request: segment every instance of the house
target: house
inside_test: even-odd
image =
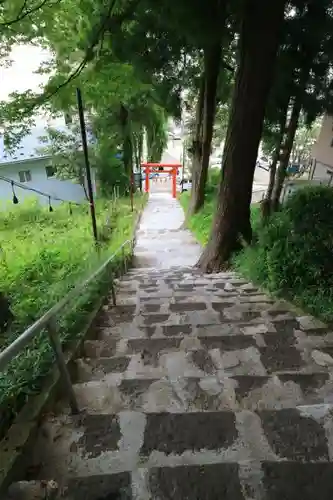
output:
[[[333,116],[326,114],[323,118],[319,134],[317,139],[312,148],[311,156],[312,156],[307,178],[304,176],[299,178],[287,180],[284,184],[281,196],[281,200],[282,202],[288,198],[295,191],[308,185],[319,184],[333,185]]]
[[[309,179],[320,182],[331,183],[333,176],[333,116],[326,114],[323,119],[320,132],[317,140],[313,147],[312,152],[313,162],[310,170]]]
[[[20,185],[15,184],[14,189],[19,202],[25,199],[33,196],[37,197],[41,204],[47,204],[49,201],[48,196],[50,196],[53,206],[62,202],[56,198],[66,201],[83,202],[86,198],[84,188],[73,180],[61,180],[56,177],[54,168],[52,166],[50,156],[38,152],[38,149],[44,146],[40,141],[40,137],[46,135],[46,131],[44,127],[36,127],[31,130],[30,134],[24,137],[15,152],[10,154],[5,151],[3,137],[0,137],[0,201],[5,202],[13,198],[12,186],[10,182],[12,180]],[[96,185],[94,172],[92,172],[92,179],[93,189],[96,193]],[[45,195],[38,194],[26,188],[31,188],[44,193]]]

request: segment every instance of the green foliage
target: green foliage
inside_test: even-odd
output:
[[[301,121],[296,133],[292,150],[291,155],[291,162],[298,162],[302,164],[307,163],[312,157],[312,152],[313,146],[318,138],[320,131],[322,121],[322,117],[317,119],[309,126],[304,122],[304,117],[303,115]]]
[[[148,157],[149,162],[160,162],[163,152],[167,145],[168,136],[167,135],[167,119],[164,110],[156,105],[150,108],[148,116],[149,123],[149,127],[147,127],[147,135]]]
[[[255,247],[246,249],[236,260],[236,264],[239,270],[274,293],[284,296],[294,301],[315,314],[329,320],[333,320],[333,263],[332,259],[333,243],[333,192],[332,188],[325,186],[301,188],[288,200],[281,211],[271,217],[268,224],[258,228],[258,241]]]
[[[208,179],[205,192],[205,203],[202,209],[191,217],[187,222],[187,226],[191,230],[198,241],[204,247],[208,242],[211,235],[211,230],[216,204],[216,199],[218,195],[218,190],[220,182],[221,170],[216,168],[211,168],[208,173]],[[251,206],[251,224],[255,231],[256,231],[259,225],[260,215],[260,210],[259,205],[255,204]],[[187,212],[190,200],[190,192],[184,192],[180,197],[180,202],[186,214]]]
[[[119,42],[125,39],[132,39],[131,35],[137,23],[131,24],[131,31],[125,21],[132,18],[139,2],[135,0],[100,2],[68,0],[65,7],[62,2],[54,2],[53,9],[54,19],[50,22],[50,11],[41,10],[36,28],[38,32],[38,42],[50,50],[53,57],[50,62],[40,68],[40,72],[49,75],[49,79],[42,92],[37,94],[29,90],[23,93],[12,93],[10,102],[1,103],[1,117],[6,126],[6,144],[9,150],[15,148],[22,135],[26,134],[33,123],[33,116],[37,107],[43,107],[46,112],[56,115],[63,112],[72,117],[77,116],[75,91],[77,87],[82,87],[87,122],[91,127],[98,143],[103,142],[102,148],[112,151],[120,147],[124,154],[125,170],[129,176],[132,156],[136,154],[133,147],[133,133],[142,133],[144,129],[153,135],[152,147],[162,149],[165,145],[165,134],[155,134],[156,128],[162,129],[166,120],[165,103],[161,101],[159,93],[160,82],[155,79],[153,71],[140,72],[131,64],[131,60],[137,63],[137,47],[125,43],[121,45],[128,50],[119,57],[116,53]],[[53,137],[58,164],[62,157],[66,158],[59,171],[76,175],[78,160],[76,140],[66,141],[62,144]],[[129,119],[124,124],[123,115],[125,109]],[[170,94],[170,88],[164,88],[163,93]],[[112,44],[109,36],[112,30]],[[141,34],[141,38],[146,36],[146,32]],[[66,167],[67,158],[71,159]]]
[[[282,40],[279,50],[275,76],[266,110],[263,137],[265,154],[271,154],[277,146],[281,119],[284,123],[287,106],[296,100],[300,102],[300,107],[302,111],[302,118],[301,129],[307,128],[314,123],[317,117],[333,108],[332,53],[333,47],[332,40],[333,18],[332,4],[331,0],[309,0],[297,2],[290,10],[285,18]]]
[[[75,126],[65,132],[52,127],[48,127],[45,136],[40,137],[40,141],[46,145],[39,148],[38,152],[42,154],[51,156],[52,165],[55,169],[57,177],[61,179],[70,179],[75,181],[84,187],[85,171],[85,166],[82,148],[82,141],[79,128]]]
[[[205,203],[202,209],[191,217],[187,222],[187,226],[193,233],[199,243],[203,246],[207,243],[208,239],[209,239],[213,216],[215,209],[215,201],[213,197],[210,197]],[[190,200],[190,192],[184,192],[180,197],[180,201],[185,213],[187,212]]]
[[[99,187],[100,191],[103,196],[109,196],[113,194],[115,187],[119,188],[119,192],[122,194],[126,193],[129,187],[129,178],[125,173],[123,161],[115,157],[115,152],[106,151],[100,150],[96,155],[96,164],[100,186]]]
[[[70,217],[67,205],[56,206],[52,214],[32,200],[0,213],[2,232],[0,264],[0,287],[3,293],[10,298],[12,310],[16,318],[9,331],[0,337],[1,349],[12,342],[28,326],[37,319],[59,300],[79,281],[89,274],[126,240],[133,236],[133,226],[137,216],[137,211],[131,212],[129,200],[120,198],[115,207],[107,200],[98,202],[96,206],[99,233],[103,236],[104,242],[98,256],[93,241],[90,216],[88,210],[88,205],[72,206],[73,213]],[[53,364],[53,355],[44,331],[25,350],[11,362],[6,371],[0,374],[0,409],[2,416],[0,434],[23,404],[29,394],[39,392],[43,378]],[[88,316],[102,292],[102,282],[96,282],[85,290],[70,312],[66,312],[60,320],[60,331],[63,345],[80,335]],[[137,196],[135,203],[137,210],[141,207],[143,198]],[[115,266],[120,266],[119,255],[115,261]]]
[[[205,193],[205,203],[202,209],[191,217],[187,222],[189,228],[194,234],[199,243],[203,246],[207,244],[210,234],[214,212],[215,212],[216,198],[218,191],[218,187],[220,182],[221,170],[216,168],[211,168],[208,172],[208,176]],[[188,190],[180,196],[180,201],[185,213],[187,213],[191,194]]]
[[[217,191],[220,183],[222,172],[220,168],[210,168],[208,171],[208,176],[206,188],[206,198],[209,199],[214,196],[217,195]]]

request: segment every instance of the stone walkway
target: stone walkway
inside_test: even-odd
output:
[[[200,255],[200,248],[189,231],[181,229],[184,221],[184,217],[183,210],[178,201],[171,198],[170,194],[165,192],[154,192],[150,197],[145,211],[142,217],[141,222],[137,236],[137,243],[135,253],[136,259],[135,266],[138,267],[161,269],[165,269],[175,266],[191,266],[196,263]]]
[[[322,324],[307,316],[298,317],[284,302],[274,302],[251,284],[231,272],[212,275],[202,275],[197,271],[183,265],[183,255],[188,255],[191,264],[195,261],[197,248],[186,231],[177,232],[176,216],[163,223],[157,198],[150,201],[139,232],[137,255],[139,264],[151,269],[133,269],[118,284],[118,307],[107,304],[98,320],[98,340],[86,341],[81,357],[76,362],[76,393],[83,413],[73,418],[64,407],[60,413],[45,418],[30,463],[30,479],[55,480],[59,486],[58,497],[68,500],[316,500],[331,500],[333,493],[333,378],[332,374],[333,334]],[[176,202],[169,201],[171,213],[180,213]],[[163,224],[165,233],[159,233]]]

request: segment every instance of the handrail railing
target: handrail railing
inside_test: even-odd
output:
[[[9,363],[21,352],[34,337],[44,329],[47,329],[51,346],[54,351],[55,356],[58,367],[68,394],[70,404],[72,413],[78,413],[79,409],[62,349],[55,317],[59,313],[75,298],[79,295],[81,291],[103,272],[117,255],[122,252],[125,273],[127,267],[126,263],[125,250],[126,245],[130,244],[133,252],[134,240],[126,240],[104,263],[87,278],[78,284],[62,299],[30,326],[14,341],[0,353],[0,372],[4,370]],[[110,286],[113,304],[116,305],[116,296],[114,286],[113,277],[111,274],[110,279]]]

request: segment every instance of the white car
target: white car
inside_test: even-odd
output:
[[[191,190],[192,186],[192,181],[190,180],[184,179],[179,182],[180,188],[180,189],[182,192]]]
[[[270,159],[264,156],[260,156],[257,160],[256,165],[256,167],[261,168],[267,171],[269,170],[270,166]]]
[[[219,156],[214,156],[210,157],[210,161],[209,163],[210,167],[221,167],[222,161],[222,155],[217,155]]]

